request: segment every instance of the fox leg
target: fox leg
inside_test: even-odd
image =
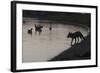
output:
[[[76,39],[78,39],[77,43],[79,43],[79,38]]]
[[[76,37],[75,39],[75,45],[76,43]]]
[[[71,41],[71,47],[73,42],[73,37]]]

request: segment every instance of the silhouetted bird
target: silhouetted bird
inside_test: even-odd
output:
[[[38,31],[40,36],[40,34],[41,34],[43,26],[39,25],[36,25],[35,23],[35,35]]]
[[[32,36],[32,32],[33,28],[29,28],[31,29],[28,29],[28,34],[31,34]]]
[[[52,29],[52,27],[49,27],[50,32]]]

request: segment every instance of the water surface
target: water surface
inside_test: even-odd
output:
[[[23,23],[23,31],[22,29],[23,36],[23,40],[22,38],[23,44],[23,46],[22,59],[23,57],[22,61],[25,62],[37,62],[50,60],[52,58],[56,56],[65,50],[67,50],[67,49],[72,46],[70,46],[71,40],[70,38],[67,38],[68,33],[70,32],[81,31],[84,36],[86,36],[88,34],[88,30],[85,28],[78,26],[67,24],[56,23],[52,23],[52,30],[50,31],[49,29],[50,23],[46,22],[47,23],[41,23],[42,26],[43,24],[43,30],[41,34],[39,35],[40,34],[35,34],[34,25],[35,24],[39,24],[38,21],[39,20],[31,20],[29,21],[25,21],[27,22]],[[29,28],[33,28],[32,35],[28,34],[27,31]]]

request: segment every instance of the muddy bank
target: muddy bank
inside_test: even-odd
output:
[[[58,61],[71,60],[84,60],[82,59],[86,60],[84,59],[90,59],[91,57],[91,53],[90,55],[91,51],[90,47],[91,49],[90,45],[91,47],[90,41],[90,33],[86,38],[85,36],[85,40],[81,41],[81,43],[76,44],[72,46],[72,47],[67,50],[64,51],[57,56],[49,60],[50,61]]]

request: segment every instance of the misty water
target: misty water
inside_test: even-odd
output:
[[[84,28],[80,26],[72,25],[68,24],[54,23],[52,21],[52,29],[50,32],[49,27],[51,23],[48,22],[50,21],[44,20],[44,23],[39,23],[39,21],[34,19],[30,19],[30,20],[25,21],[25,23],[23,23],[23,27],[22,36],[23,34],[22,43],[23,43],[22,56],[23,59],[21,60],[24,62],[34,62],[47,61],[54,57],[58,55],[65,50],[66,50],[71,47],[71,38],[67,38],[68,33],[70,32],[81,31],[84,36],[87,36],[88,32],[88,29]],[[39,24],[43,26],[42,33],[39,35],[38,33],[36,34],[35,35],[34,24]],[[33,28],[32,33],[32,35],[28,34],[27,31],[28,29],[32,28]]]

